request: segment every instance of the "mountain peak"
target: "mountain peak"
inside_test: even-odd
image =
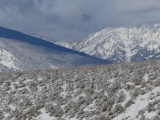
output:
[[[85,39],[81,42],[79,44],[75,45],[73,49],[95,56],[99,58],[105,59],[116,62],[127,62],[141,60],[156,59],[160,58],[160,22],[147,22],[149,23],[144,23],[132,28],[125,28],[121,27],[117,28],[107,28],[100,31],[96,33],[90,35]]]
[[[160,26],[160,21],[155,21],[157,22],[145,22],[141,24],[137,25],[137,28],[147,28],[152,29],[159,28]]]

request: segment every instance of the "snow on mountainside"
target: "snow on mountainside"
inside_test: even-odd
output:
[[[95,58],[83,53],[82,53],[72,50],[62,47],[50,42],[46,41],[42,39],[27,35],[17,31],[1,27],[0,28],[0,71],[21,70],[43,69],[51,68],[64,67],[78,66],[82,65],[101,64],[105,64],[110,63],[110,62]]]
[[[136,62],[98,66],[82,67],[66,69],[48,70],[39,71],[23,72],[17,72],[10,74],[0,74],[0,89],[1,87],[0,96],[1,100],[0,105],[0,120],[26,120],[30,119],[35,120],[160,120],[160,73],[160,61],[153,60],[155,61]]]
[[[60,41],[61,42],[57,41],[59,42],[53,42],[56,44],[70,49],[74,49],[74,45],[75,46],[78,44],[76,42],[72,42]]]
[[[15,62],[18,62],[14,56],[7,51],[2,49],[0,49],[0,71],[5,70],[6,71],[8,69],[13,70],[17,70],[19,69],[15,66]]]
[[[159,59],[160,57],[160,23],[158,22],[156,23],[144,23],[132,28],[107,28],[99,32],[92,34],[87,38],[81,42],[76,45],[73,45],[73,49],[92,55],[96,56],[96,57],[105,59],[117,62],[123,62],[128,61],[126,62],[140,60],[155,59]]]

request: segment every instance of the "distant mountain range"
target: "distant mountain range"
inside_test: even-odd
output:
[[[159,59],[160,57],[160,22],[152,22],[148,23],[144,23],[132,28],[121,28],[123,27],[117,28],[107,28],[100,31],[96,33],[94,33],[90,35],[85,39],[81,42],[76,44],[77,43],[61,42],[57,42],[56,44],[72,49],[92,55],[98,58],[100,58],[108,60],[115,62],[127,62],[141,60],[155,59]]]
[[[64,67],[69,67],[85,65],[102,64],[103,64],[112,63],[105,60],[99,59],[83,53],[68,49],[45,40],[25,34],[20,32],[2,27],[0,27],[0,71],[22,70],[43,69],[55,68]]]
[[[51,42],[46,38],[42,36],[36,35],[30,35],[19,32],[15,30],[8,29],[0,26],[0,71],[20,70],[43,69],[50,68],[69,67],[85,65],[102,64],[114,63],[121,62],[127,62],[140,60],[159,59],[160,57],[160,22],[152,22],[150,23],[144,23],[132,28],[107,28],[100,31],[92,34],[82,41],[78,43],[66,42]]]

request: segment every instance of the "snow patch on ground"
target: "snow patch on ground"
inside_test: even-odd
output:
[[[139,115],[139,111],[145,109],[147,106],[149,102],[149,97],[151,94],[152,92],[152,94],[157,92],[160,91],[160,87],[153,89],[152,91],[146,94],[142,95],[141,95],[135,100],[135,104],[132,105],[128,108],[127,108],[125,112],[119,115],[112,120],[120,120],[124,118],[128,118],[126,117],[130,116],[130,119],[137,120],[139,120],[138,115]],[[150,118],[154,116],[154,114],[150,113],[146,114],[148,113],[144,114],[146,115],[146,117]]]
[[[37,117],[35,118],[38,120],[55,120],[56,118],[52,116],[53,117],[50,117],[48,112],[47,114],[44,108],[43,108],[41,109],[40,110],[41,114]]]
[[[0,64],[1,64],[6,67],[10,69],[17,70],[18,70],[17,66],[15,64],[17,61],[15,57],[14,59],[14,56],[5,50],[0,49]]]

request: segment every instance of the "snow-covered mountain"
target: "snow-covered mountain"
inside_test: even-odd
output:
[[[109,63],[109,62],[99,59],[93,57],[86,54],[82,53],[72,50],[62,47],[50,42],[46,41],[42,39],[27,35],[20,32],[2,27],[0,27],[0,71],[18,70],[22,70],[41,69],[52,68],[74,66],[86,65],[95,64],[104,64]]]
[[[160,61],[151,61],[128,63],[107,65],[84,67],[73,68],[67,69],[47,70],[39,71],[21,72],[17,72],[10,74],[0,74],[0,96],[1,100],[0,105],[0,120],[68,120],[160,120],[160,73],[159,75],[160,67]]]
[[[116,62],[123,62],[128,61],[126,62],[140,60],[155,59],[159,59],[160,57],[160,22],[154,22],[152,23],[144,23],[132,28],[107,28],[99,32],[90,35],[85,39],[81,42],[73,45],[73,48],[72,48],[72,44],[69,45],[59,44],[60,45],[71,48],[97,57],[109,60]]]

